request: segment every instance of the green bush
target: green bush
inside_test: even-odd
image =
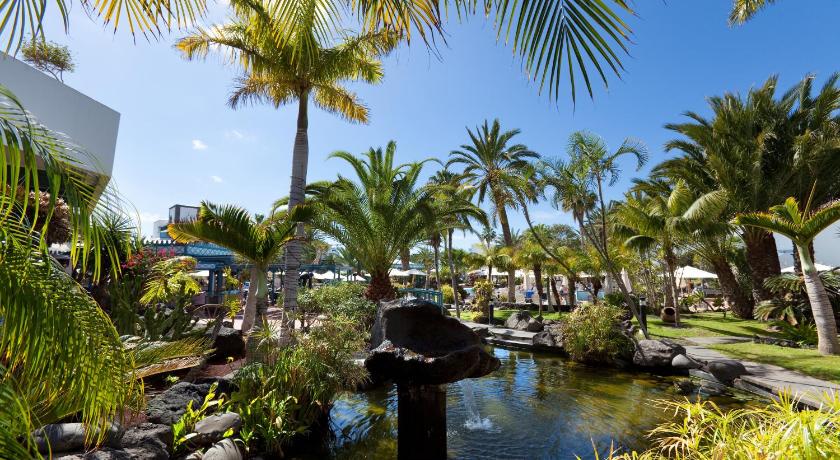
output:
[[[489,317],[489,305],[493,298],[494,291],[494,287],[492,283],[485,280],[475,281],[473,295],[474,293],[474,298],[472,306],[474,310],[480,312],[473,319],[473,321],[480,322],[486,322]]]
[[[444,284],[441,288],[442,293],[443,297],[443,303],[450,304],[454,303],[454,291],[452,287],[448,284]]]
[[[672,414],[676,412],[683,418],[675,422],[667,422],[652,430],[650,436],[654,442],[654,447],[643,453],[610,454],[607,458],[615,460],[652,460],[676,458],[688,460],[715,459],[749,460],[756,459],[819,459],[840,458],[840,398],[825,397],[822,410],[799,410],[795,401],[783,394],[781,400],[768,405],[725,411],[710,401],[696,402],[662,402],[663,409]]]
[[[358,332],[359,325],[346,317],[340,316],[323,321],[308,334],[295,335],[294,346],[282,348],[267,344],[264,362],[247,365],[238,371],[234,379],[239,389],[231,395],[231,408],[240,414],[244,423],[239,436],[253,449],[282,457],[284,447],[297,435],[306,433],[319,423],[327,419],[332,403],[339,392],[355,388],[367,378],[366,370],[353,362],[353,355],[364,347],[364,340]]]
[[[367,329],[373,323],[373,319],[377,306],[363,297],[366,286],[358,283],[336,283],[322,286],[316,289],[307,289],[298,294],[298,305],[301,310],[306,313],[325,314],[332,317],[342,316],[357,322],[363,329]]]
[[[623,294],[616,292],[605,294],[604,301],[607,305],[620,308],[627,308],[623,305],[625,304]]]
[[[621,332],[620,325],[625,310],[604,304],[594,305],[584,302],[569,315],[563,325],[563,334],[564,348],[571,358],[580,362],[610,363],[619,358],[628,357],[633,349],[632,341]]]

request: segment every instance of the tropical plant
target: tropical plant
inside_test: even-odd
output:
[[[737,215],[735,222],[740,225],[756,227],[788,237],[797,247],[802,268],[805,286],[819,338],[818,349],[822,354],[840,354],[840,346],[838,342],[836,321],[831,304],[810,252],[810,246],[817,235],[840,219],[840,201],[835,201],[814,210],[810,199],[801,211],[796,198],[790,197],[783,204],[772,207],[768,212]]]
[[[563,322],[563,336],[564,348],[571,358],[580,362],[611,363],[618,358],[626,358],[633,351],[633,342],[620,330],[620,324],[625,314],[625,310],[605,304],[596,305],[582,302]]]
[[[451,151],[447,166],[458,164],[464,167],[462,178],[476,189],[478,203],[483,203],[487,198],[492,204],[494,222],[498,221],[502,230],[504,243],[509,249],[514,246],[508,215],[508,210],[517,208],[523,201],[523,197],[531,186],[529,179],[532,175],[533,166],[529,161],[540,156],[536,153],[531,151],[523,144],[510,144],[513,138],[521,132],[517,129],[503,132],[497,118],[491,125],[486,121],[474,130],[466,129],[472,143],[462,145],[460,150]],[[508,302],[515,302],[515,267],[508,267]]]
[[[388,53],[398,44],[399,35],[387,30],[364,33],[353,37],[345,32],[324,35],[322,27],[332,26],[319,21],[335,13],[329,4],[333,1],[305,0],[289,2],[280,7],[270,0],[250,1],[234,0],[231,4],[235,15],[230,22],[196,30],[194,34],[179,40],[176,46],[187,59],[204,58],[212,51],[225,56],[230,64],[243,67],[244,76],[238,79],[228,103],[233,109],[248,103],[269,103],[277,107],[298,102],[297,127],[293,149],[288,207],[293,209],[304,202],[309,151],[308,132],[308,112],[310,100],[318,107],[352,122],[367,123],[369,110],[356,95],[345,86],[347,82],[360,81],[373,84],[379,82],[384,74],[378,58]],[[295,310],[302,248],[299,241],[291,240],[285,250],[284,309]],[[296,231],[301,240],[305,233],[301,223]]]
[[[761,10],[774,3],[777,0],[733,0],[732,8],[730,12],[729,19],[730,24],[743,24],[751,19]]]
[[[473,309],[479,312],[473,320],[477,322],[492,322],[492,318],[490,316],[490,304],[494,299],[494,286],[490,281],[484,280],[477,280],[473,287]]]
[[[533,239],[526,236],[525,240],[517,249],[513,257],[514,264],[526,269],[526,274],[529,269],[533,271],[535,283],[537,289],[538,305],[538,317],[542,318],[544,289],[543,280],[543,266],[548,259],[548,255],[543,250]]]
[[[187,449],[189,438],[186,436],[194,432],[196,423],[212,413],[218,411],[224,407],[226,398],[224,394],[219,395],[219,398],[216,398],[218,383],[214,382],[210,387],[202,402],[201,406],[193,410],[194,399],[190,399],[183,415],[172,425],[173,437],[173,451],[177,454]],[[233,430],[231,429],[221,435],[224,438],[229,437],[233,434]]]
[[[299,301],[302,310],[319,314],[325,314],[331,317],[342,317],[350,319],[359,324],[362,331],[367,331],[373,323],[376,305],[364,298],[365,285],[357,283],[341,282],[322,286],[316,289],[308,289],[302,292]]]
[[[355,173],[356,181],[340,175],[335,182],[310,185],[311,200],[316,210],[312,225],[340,243],[372,278],[365,295],[369,300],[376,301],[395,298],[395,292],[389,278],[390,267],[403,248],[411,247],[427,238],[429,225],[434,221],[436,212],[458,213],[460,209],[436,210],[433,205],[433,190],[428,187],[420,187],[418,183],[423,167],[423,162],[395,164],[396,145],[392,140],[385,148],[371,149],[360,156],[355,156],[347,152],[335,152],[330,156],[345,161]]]
[[[266,299],[266,274],[269,264],[276,260],[284,246],[296,237],[297,222],[308,221],[312,215],[312,210],[305,206],[298,207],[290,213],[277,214],[259,224],[246,210],[234,205],[220,205],[203,201],[199,209],[196,219],[192,221],[170,224],[167,231],[173,240],[184,243],[204,241],[228,248],[251,264],[251,283],[252,291],[248,297],[241,327],[243,332],[250,331],[258,315],[263,316],[267,308]]]
[[[765,287],[774,295],[772,299],[756,305],[755,314],[758,319],[782,321],[794,326],[803,323],[814,323],[802,274],[791,273],[784,273],[778,276],[765,279]],[[830,271],[820,272],[819,275],[835,311],[840,310],[840,277],[836,272]]]
[[[41,71],[49,74],[58,80],[63,82],[63,72],[73,72],[75,69],[75,65],[68,47],[49,41],[44,40],[43,38],[39,39],[33,36],[21,49],[24,61]]]
[[[117,413],[136,399],[139,389],[134,383],[132,358],[125,351],[111,322],[91,297],[48,255],[43,228],[48,228],[59,196],[66,203],[71,229],[71,262],[85,272],[90,270],[94,280],[100,276],[100,252],[82,250],[78,248],[99,248],[103,231],[100,224],[103,213],[117,211],[117,199],[97,200],[100,192],[76,166],[80,158],[88,158],[84,150],[43,126],[25,110],[11,92],[0,85],[0,170],[5,171],[0,177],[0,318],[0,405],[0,451],[6,458],[30,458],[35,451],[31,434],[33,429],[72,415],[89,426],[93,444],[102,438],[106,427]],[[41,200],[17,200],[46,190],[51,198],[46,202],[47,213],[41,214]],[[32,215],[46,215],[38,226],[27,218],[30,204],[36,206]]]
[[[190,332],[199,319],[194,313],[192,298],[201,291],[199,284],[189,273],[195,269],[197,261],[191,257],[176,257],[158,262],[152,266],[149,276],[143,288],[143,295],[138,301],[146,307],[140,322],[142,334],[149,340],[178,340],[186,333]]]

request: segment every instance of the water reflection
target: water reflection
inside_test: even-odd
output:
[[[644,448],[646,442],[644,434],[658,422],[669,416],[654,405],[653,400],[681,398],[669,392],[673,378],[587,367],[547,355],[496,348],[492,353],[502,361],[501,369],[488,376],[471,381],[466,391],[469,404],[465,404],[465,385],[449,384],[447,394],[448,445],[451,458],[557,459],[593,457],[592,441],[601,447],[602,454],[608,450],[611,442],[624,448]],[[337,402],[332,412],[335,437],[331,447],[331,457],[339,459],[391,459],[396,457],[396,392],[394,386],[364,393],[348,394]],[[715,400],[723,406],[741,403],[731,398]],[[481,424],[475,426],[475,416]]]

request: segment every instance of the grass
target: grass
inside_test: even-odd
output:
[[[505,321],[514,313],[518,311],[514,309],[504,309],[502,310],[494,310],[494,319]],[[562,316],[568,313],[554,312],[549,312],[543,311],[543,320],[558,320],[562,318]],[[474,311],[461,311],[461,319],[472,322],[473,318],[479,313]],[[535,317],[538,312],[534,310],[529,312]]]
[[[691,337],[730,336],[743,337],[751,337],[755,335],[770,336],[776,336],[777,334],[768,330],[769,323],[755,320],[743,320],[728,314],[724,317],[722,312],[709,312],[705,313],[682,314],[680,328],[667,325],[657,316],[648,314],[648,329],[651,336],[656,337],[677,339]]]
[[[715,345],[709,347],[734,358],[776,365],[814,377],[832,381],[840,384],[840,356],[836,355],[828,356],[821,355],[816,349],[801,349],[780,347],[774,345],[758,344],[750,342]]]

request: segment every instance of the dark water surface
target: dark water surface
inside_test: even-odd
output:
[[[685,397],[671,393],[674,378],[584,366],[549,355],[493,348],[491,352],[503,362],[499,370],[486,377],[449,385],[447,416],[449,458],[470,459],[543,459],[594,458],[593,441],[603,455],[611,445],[628,449],[641,449],[647,446],[646,432],[658,423],[671,417],[653,403],[657,400],[681,400]],[[337,401],[332,411],[334,440],[331,446],[331,459],[391,459],[396,457],[396,388],[389,387],[368,392],[348,394]],[[733,397],[713,398],[720,406],[739,406],[746,401]]]

